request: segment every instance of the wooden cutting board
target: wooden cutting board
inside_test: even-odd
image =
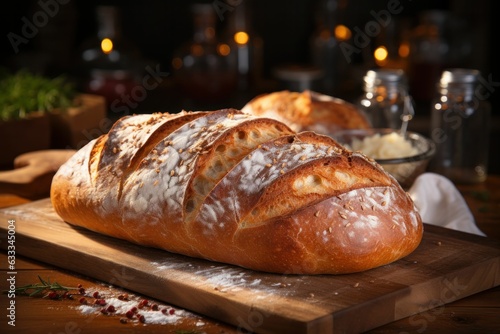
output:
[[[15,169],[4,171],[0,171],[0,193],[14,194],[31,200],[40,199],[49,196],[50,188],[53,177],[61,165],[69,159],[77,150],[65,149],[55,150],[49,149],[47,150],[42,150],[25,153],[15,158],[13,167]]]
[[[500,285],[500,243],[486,238],[425,224],[424,239],[416,251],[407,257],[392,264],[357,274],[308,276],[300,275],[280,275],[257,272],[233,266],[196,259],[136,245],[69,225],[62,221],[53,210],[49,198],[14,207],[0,210],[0,246],[7,248],[6,236],[14,230],[16,253],[85,275],[234,325],[243,331],[262,333],[359,333],[382,325],[456,300],[481,291]],[[415,319],[416,331],[419,327],[418,314]]]

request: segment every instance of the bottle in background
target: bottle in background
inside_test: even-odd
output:
[[[340,47],[341,42],[349,40],[352,34],[351,30],[346,25],[345,18],[348,0],[320,0],[315,11],[315,23],[316,27],[310,39],[310,52],[312,65],[318,68],[323,74],[321,81],[321,87],[317,88],[321,92],[329,95],[340,96],[345,94],[344,90],[346,82],[349,78],[349,70],[352,64],[345,58]]]
[[[85,40],[80,47],[78,71],[83,91],[87,93],[105,96],[109,108],[117,101],[121,99],[132,91],[140,82],[139,78],[142,73],[141,65],[142,65],[140,52],[136,45],[124,36],[121,23],[121,14],[118,7],[103,5],[96,7],[97,33]]]
[[[263,40],[257,33],[253,27],[254,14],[252,10],[252,1],[246,0],[238,3],[221,17],[226,25],[224,33],[225,40],[227,40],[231,48],[235,54],[238,79],[238,89],[249,94],[252,96],[261,84],[263,67]]]
[[[416,101],[430,103],[435,93],[434,85],[439,79],[441,74],[445,69],[465,67],[470,63],[473,46],[470,32],[472,28],[464,19],[454,15],[451,11],[433,9],[421,12],[418,16],[418,24],[412,30],[410,34],[410,42],[409,65],[408,74],[410,79],[409,84],[411,94]]]
[[[458,183],[476,183],[483,182],[487,176],[490,125],[491,121],[491,104],[485,99],[484,88],[480,83],[480,72],[474,69],[460,68],[444,70],[437,85],[437,92],[431,108],[431,137],[436,144],[436,153],[430,164],[430,170],[443,175]]]
[[[196,3],[191,6],[193,25],[193,34],[192,38],[176,49],[172,61],[173,75],[186,97],[204,103],[216,103],[225,100],[234,93],[237,87],[236,55],[227,40],[222,40],[217,28],[217,15],[211,3]]]

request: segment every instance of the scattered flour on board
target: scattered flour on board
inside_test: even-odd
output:
[[[241,290],[246,287],[251,287],[259,285],[261,283],[261,279],[255,279],[249,280],[244,276],[248,276],[244,272],[240,272],[232,269],[226,270],[222,269],[219,273],[212,275],[207,276],[206,282],[219,288],[223,288],[224,290],[237,291]]]
[[[223,292],[236,292],[246,290],[251,290],[256,299],[264,299],[271,296],[284,296],[293,295],[295,290],[287,287],[295,286],[302,283],[301,279],[294,278],[292,285],[286,275],[271,275],[252,273],[243,269],[227,267],[228,266],[212,266],[206,267],[184,262],[166,261],[162,263],[154,261],[150,264],[155,267],[155,274],[167,273],[170,270],[175,270],[184,271],[186,275],[183,275],[183,282],[187,284],[192,284],[198,286],[208,284],[209,288]]]
[[[160,310],[164,308],[172,309],[173,307],[159,306],[159,310],[152,310],[148,308],[139,309],[138,313],[144,316],[146,324],[174,324],[186,316],[191,315],[187,311],[175,308],[174,314],[165,314]],[[106,299],[106,304],[104,307],[92,305],[81,305],[77,308],[84,314],[90,315],[93,314],[99,314],[101,309],[111,305],[115,307],[115,314],[123,316],[131,309],[138,306],[138,302],[129,300],[127,301],[120,300],[116,298]],[[139,322],[136,318],[135,321]]]
[[[262,280],[254,278],[248,278],[249,274],[243,271],[231,268],[221,267],[211,267],[206,269],[198,270],[191,263],[185,262],[178,263],[172,262],[160,263],[154,261],[150,264],[157,268],[156,273],[163,271],[174,270],[189,270],[199,283],[200,276],[202,281],[214,287],[214,288],[223,289],[227,291],[238,291],[248,287],[254,287],[259,286]]]
[[[112,305],[116,309],[108,314],[117,316],[121,318],[125,318],[127,312],[134,308],[138,308],[136,314],[144,315],[144,324],[158,324],[162,325],[171,324],[175,324],[191,317],[198,328],[206,324],[198,316],[188,311],[179,308],[164,304],[160,304],[153,301],[149,301],[149,305],[139,308],[138,306],[141,300],[138,296],[132,295],[128,293],[128,299],[124,300],[113,297],[108,298],[104,295],[103,299],[105,300],[106,304],[102,306],[93,305],[92,303],[93,297],[87,297],[89,304],[83,304],[76,307],[82,314],[92,316],[101,315],[101,310],[105,309]],[[139,319],[135,316],[127,319],[128,322],[135,323],[140,323]],[[157,303],[158,307],[155,311],[150,307],[153,303]]]

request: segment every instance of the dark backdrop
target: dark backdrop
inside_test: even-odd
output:
[[[0,59],[3,66],[9,69],[27,68],[52,76],[62,73],[73,73],[81,42],[96,33],[95,6],[104,4],[115,5],[120,8],[122,15],[122,26],[125,36],[139,48],[144,59],[160,65],[165,71],[170,71],[173,51],[192,36],[192,22],[189,10],[190,4],[201,1],[185,0],[106,1],[102,0],[23,0],[9,3],[9,10],[4,6],[0,13],[1,42]],[[264,41],[263,68],[264,77],[271,79],[271,71],[275,66],[285,63],[306,63],[310,61],[309,40],[315,28],[314,12],[317,1],[299,0],[245,0],[251,5],[253,16],[253,29]],[[500,55],[494,46],[497,41],[498,19],[493,9],[493,0],[478,0],[474,1],[456,0],[422,1],[400,0],[404,10],[399,16],[414,22],[421,11],[428,9],[446,9],[465,19],[473,34],[474,46],[468,66],[480,69],[484,77],[490,77],[492,82],[500,82],[498,61]],[[8,37],[10,32],[20,35],[26,20],[32,20],[34,14],[44,6],[58,7],[58,12],[36,36],[21,44],[15,49]],[[352,26],[363,27],[366,22],[373,19],[370,12],[385,9],[391,0],[343,0],[348,3],[344,20]],[[500,114],[499,95],[500,83],[493,90],[490,100],[494,116],[491,155],[491,170],[500,172],[500,164],[497,149],[500,145],[500,128],[498,120]],[[146,112],[160,108],[157,104],[164,105],[172,102],[172,108],[182,107],[183,102],[161,99],[151,99],[150,105],[144,104]],[[213,0],[204,2],[225,1],[235,4],[242,0]],[[428,107],[418,110],[423,114],[428,113]],[[360,92],[354,91],[349,97],[355,96]],[[222,26],[225,22],[217,22]]]

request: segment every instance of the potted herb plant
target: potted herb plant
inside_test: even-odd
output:
[[[2,148],[0,152],[0,168],[5,169],[11,167],[15,158],[19,155],[27,152],[53,148],[74,148],[84,140],[88,141],[93,138],[87,138],[92,129],[99,128],[99,124],[106,115],[106,109],[104,97],[79,93],[71,82],[64,76],[50,78],[23,70],[14,73],[0,72],[0,144]]]

